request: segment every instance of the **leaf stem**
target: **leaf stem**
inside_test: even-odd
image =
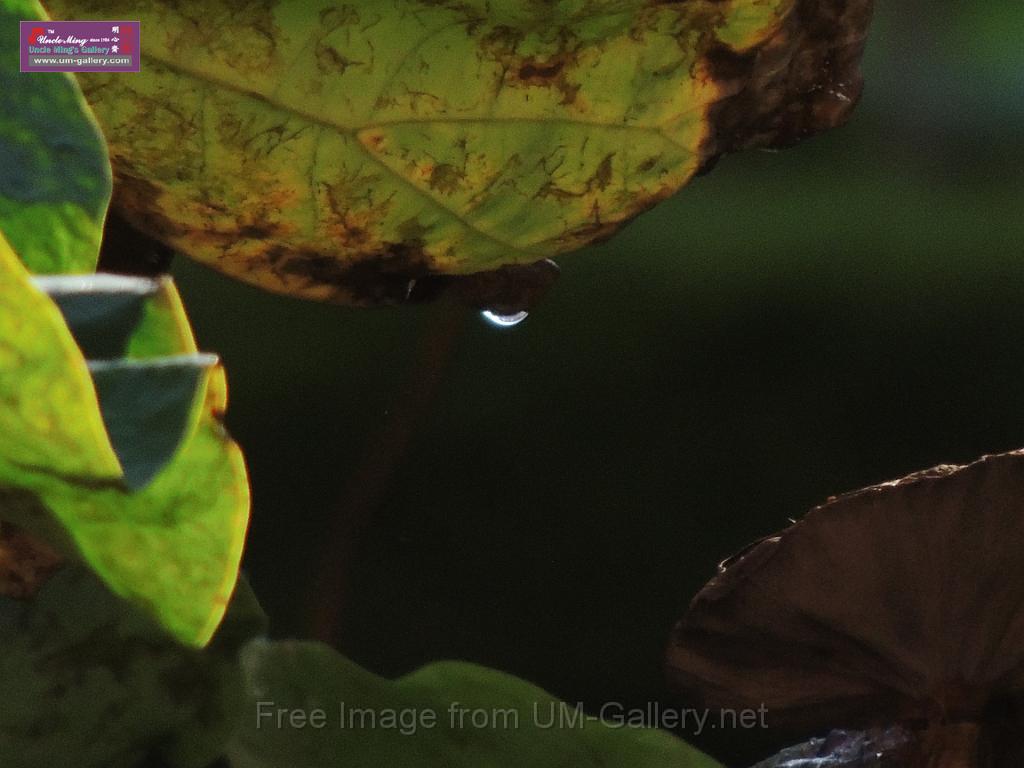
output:
[[[354,470],[336,503],[332,526],[324,540],[317,577],[309,593],[310,604],[307,612],[311,637],[324,642],[336,642],[348,595],[348,571],[357,551],[360,538],[387,494],[393,477],[403,461],[422,418],[435,399],[448,362],[457,343],[467,312],[452,302],[443,301],[432,314],[421,336],[407,380],[386,412],[386,420],[377,434],[369,441],[360,463]]]

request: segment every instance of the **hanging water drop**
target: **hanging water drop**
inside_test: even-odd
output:
[[[483,310],[480,315],[491,324],[495,326],[504,328],[513,327],[521,323],[527,318],[529,313],[526,311],[520,311],[509,314],[505,314],[489,310]]]

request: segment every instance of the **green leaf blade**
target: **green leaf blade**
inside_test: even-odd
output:
[[[257,640],[248,645],[242,656],[249,694],[248,709],[227,751],[235,768],[332,768],[342,762],[352,768],[433,768],[441,764],[450,768],[508,767],[559,768],[563,766],[601,765],[610,768],[721,768],[713,760],[664,732],[583,718],[581,713],[529,683],[505,674],[468,663],[448,662],[433,664],[392,682],[369,673],[322,644],[302,642],[273,643]],[[324,712],[323,727],[295,727],[288,718],[293,711],[307,717],[317,708]],[[558,712],[574,718],[575,727],[557,727]]]
[[[238,447],[226,440],[220,425],[205,417],[189,442],[147,487],[131,493],[116,489],[89,489],[66,483],[52,483],[38,488],[39,497],[73,534],[83,559],[121,596],[146,608],[182,643],[201,647],[207,643],[219,624],[235,584],[247,527],[250,502],[245,464]]]
[[[0,46],[6,52],[0,61],[0,230],[32,271],[38,273],[88,272],[95,269],[107,206],[111,195],[111,170],[104,139],[72,73],[20,73],[17,52],[20,48],[18,21],[48,18],[39,3],[32,0],[3,0],[0,4]]]
[[[117,346],[137,353],[132,358],[87,363],[57,303],[39,289],[4,240],[0,239],[0,427],[7,438],[0,445],[0,486],[28,493],[37,504],[0,504],[0,516],[36,532],[90,566],[112,590],[148,611],[183,644],[204,646],[220,622],[237,577],[250,506],[247,472],[241,453],[219,423],[227,401],[224,374],[213,356],[198,355],[174,285],[135,279],[67,278],[41,280],[38,285],[58,287],[64,301],[91,296],[97,306],[69,312],[76,323],[93,322],[92,335],[102,337],[101,320],[108,320]],[[124,289],[124,302],[110,301],[114,283]],[[138,320],[135,329],[125,327],[125,307]],[[131,303],[141,296],[154,303],[141,311]]]

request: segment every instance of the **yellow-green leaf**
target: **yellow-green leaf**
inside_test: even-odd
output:
[[[514,262],[532,262],[608,237],[632,217],[673,193],[716,155],[741,146],[785,143],[845,120],[859,92],[858,61],[872,0],[529,0],[291,0],[245,5],[223,0],[195,4],[129,0],[52,0],[52,9],[68,17],[141,18],[143,70],[139,75],[87,74],[79,79],[108,136],[117,177],[115,205],[132,222],[185,253],[257,285],[302,296],[356,301],[369,273],[416,278],[431,272],[470,273]]]
[[[114,481],[121,477],[121,467],[107,437],[86,362],[55,303],[30,283],[27,273],[0,232],[0,434],[19,438],[0,441],[0,462],[30,468],[40,468],[67,477],[88,477],[98,481]]]

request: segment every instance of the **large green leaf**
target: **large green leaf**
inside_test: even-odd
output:
[[[37,0],[0,0],[0,129],[0,230],[32,271],[42,273],[82,272],[94,269],[98,255],[103,223],[111,191],[111,173],[106,147],[93,117],[72,74],[19,72],[19,20],[48,18]]]
[[[51,8],[67,17],[139,17],[145,31],[140,75],[84,74],[79,79],[108,136],[117,178],[114,203],[133,223],[198,259],[260,286],[309,297],[340,300],[360,299],[373,274],[415,278],[429,272],[468,273],[512,262],[532,262],[610,236],[621,224],[674,192],[719,153],[742,146],[786,143],[845,120],[860,90],[857,67],[872,0],[532,0],[283,0],[243,5],[227,0],[190,4],[140,0],[51,0]]]
[[[184,648],[165,635],[149,618],[113,595],[94,577],[82,568],[65,567],[50,578],[30,602],[0,597],[0,680],[4,681],[0,704],[0,763],[6,768],[134,768],[144,756],[160,756],[158,764],[176,768],[204,768],[219,754],[244,701],[238,650],[248,638],[263,631],[265,620],[245,582],[241,582],[224,622],[213,643],[203,651]]]
[[[322,644],[303,642],[272,643],[255,639],[243,652],[249,698],[248,711],[228,750],[234,768],[335,768],[341,764],[351,768],[482,768],[552,768],[594,766],[609,768],[719,768],[716,762],[664,732],[585,717],[582,713],[530,684],[509,675],[467,663],[438,662],[392,682],[373,675]]]
[[[148,291],[131,282],[120,301],[113,298],[121,281],[96,277],[32,279],[0,235],[0,429],[6,437],[0,444],[0,487],[24,492],[0,503],[0,519],[9,519],[37,532],[90,566],[113,590],[149,611],[182,642],[202,645],[219,623],[235,582],[249,511],[248,483],[241,453],[219,424],[227,400],[223,373],[211,356],[199,355],[171,281],[152,282]],[[89,362],[76,342],[76,333],[86,349],[96,346],[104,318],[109,320],[114,349],[126,352],[125,358]],[[52,288],[60,297],[53,301],[39,286]],[[147,299],[141,308],[131,304],[141,295]],[[96,305],[86,311],[90,294]]]

